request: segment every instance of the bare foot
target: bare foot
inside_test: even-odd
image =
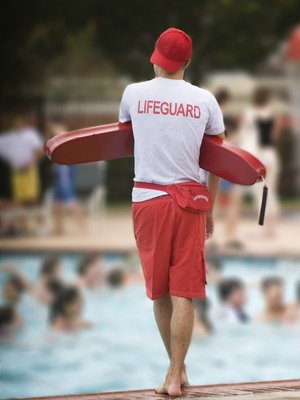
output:
[[[165,389],[165,384],[162,384],[161,386],[154,389],[157,394],[166,394],[168,393],[166,387]]]
[[[187,376],[186,369],[185,365],[184,365],[181,375],[181,386],[188,386],[189,384]]]
[[[155,392],[158,394],[167,394],[171,396],[180,396],[182,395],[181,386],[178,384],[174,383],[170,383],[170,384],[166,382],[165,384],[155,389]]]
[[[182,371],[181,376],[180,384],[175,381],[175,379],[170,377],[170,371],[168,371],[166,378],[165,383],[159,387],[155,389],[155,392],[159,394],[168,394],[171,396],[180,396],[182,395],[181,386],[185,386],[189,385],[185,366],[184,366]]]
[[[182,393],[180,384],[175,383],[171,383],[166,385],[167,393],[170,396],[182,396]]]

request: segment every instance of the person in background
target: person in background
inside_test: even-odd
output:
[[[75,186],[75,182],[76,166],[53,164],[54,183],[53,184],[53,207],[54,229],[54,233],[59,235],[64,233],[64,211],[68,210],[70,214],[75,220],[79,230],[82,232],[86,231],[86,222],[84,214],[77,200]],[[49,136],[55,136],[66,131],[65,127],[59,122],[53,121],[48,124]]]
[[[10,121],[10,127],[7,132],[0,135],[0,157],[10,168],[10,190],[11,204],[20,208],[37,206],[39,202],[40,192],[40,183],[38,167],[38,163],[42,156],[43,152],[43,142],[41,137],[37,131],[32,125],[29,114],[21,111],[11,116]],[[24,213],[14,220],[15,225],[14,230],[19,233],[25,232],[29,229],[31,221]],[[44,228],[44,222],[42,213],[37,213],[35,218],[39,232],[43,234]]]
[[[38,132],[31,126],[28,115],[24,113],[18,113],[11,118],[11,128],[5,133],[0,136],[0,152],[1,158],[9,163],[13,171],[11,183],[13,198],[16,202],[27,205],[31,205],[37,202],[39,195],[39,180],[37,164],[43,153],[43,142]]]
[[[45,257],[42,263],[40,270],[39,276],[36,282],[31,286],[31,292],[33,296],[39,303],[44,304],[49,304],[53,299],[53,292],[51,288],[51,284],[53,281],[57,281],[61,282],[60,274],[61,272],[61,262],[59,258],[55,255],[51,255]]]
[[[215,93],[215,97],[222,111],[225,128],[225,133],[226,139],[231,139],[231,142],[236,143],[238,134],[237,130],[237,126],[238,122],[237,117],[232,114],[229,110],[230,102],[232,100],[232,96],[229,90],[225,88],[221,88]]]
[[[246,302],[246,296],[245,287],[242,281],[238,279],[234,278],[227,278],[222,280],[219,284],[218,289],[218,295],[221,302],[221,308],[217,314],[216,313],[216,318],[221,321],[232,322],[245,323],[249,322],[250,318],[245,310]]]
[[[238,250],[242,249],[243,245],[239,238],[237,236],[237,227],[239,222],[241,202],[242,200],[241,191],[239,186],[223,178],[220,183],[220,189],[218,197],[218,204],[220,209],[224,210],[224,225],[225,229],[224,236],[226,238],[225,246]],[[239,136],[239,120],[227,110],[231,100],[231,93],[226,89],[220,89],[216,94],[216,99],[222,111],[224,120],[226,140],[231,143],[237,145]]]
[[[207,298],[203,298],[201,299],[193,299],[193,302],[195,311],[195,315],[194,332],[193,330],[194,335],[198,336],[208,336],[212,334],[213,332],[213,326],[210,320],[209,315],[209,302]]]
[[[2,288],[2,300],[3,306],[12,310],[13,316],[13,325],[14,329],[21,329],[24,325],[24,321],[22,317],[18,311],[18,307],[21,301],[23,293],[24,293],[26,288],[22,280],[18,276],[11,274],[5,282]]]
[[[279,277],[267,277],[262,281],[261,286],[262,293],[265,301],[265,309],[261,314],[258,319],[262,322],[273,323],[285,323],[289,312],[289,309],[284,300],[284,284],[283,280]]]
[[[280,211],[280,206],[277,191],[278,178],[280,166],[275,144],[279,134],[279,122],[272,105],[272,95],[270,89],[259,85],[254,91],[252,98],[252,105],[246,112],[243,120],[241,132],[242,142],[242,147],[251,152],[261,160],[266,167],[266,181],[269,189],[268,196],[268,203],[266,211],[266,218],[264,226],[266,236],[270,237],[274,235],[277,222]],[[254,192],[258,210],[261,202],[261,185],[254,185]]]
[[[15,309],[11,306],[0,306],[0,343],[4,341],[8,341],[11,338],[12,334],[16,332],[19,328],[18,316],[16,314]]]
[[[126,282],[126,275],[123,268],[119,267],[115,267],[108,272],[106,279],[107,284],[112,288],[117,288],[124,287],[124,286]]]
[[[12,298],[18,297],[16,298],[18,303],[20,295],[25,290],[31,293],[34,298],[40,303],[47,304],[52,301],[54,295],[58,289],[64,286],[60,278],[61,263],[58,257],[54,255],[45,257],[40,268],[39,276],[36,282],[33,283],[28,280],[24,275],[15,265],[9,264],[4,264],[0,266],[1,270],[11,275],[11,277],[7,282],[8,287],[4,286],[8,294]]]
[[[8,279],[6,280],[2,289],[2,296],[5,303],[6,304],[10,305],[15,307],[21,300],[21,298],[25,290],[25,286],[21,279],[17,276],[13,275],[10,275]]]
[[[102,287],[104,279],[103,274],[103,262],[101,256],[98,254],[89,254],[91,255],[84,256],[80,262],[77,271],[78,276],[75,280],[74,285],[82,289],[88,289],[92,290]]]
[[[91,323],[83,319],[82,316],[83,301],[79,289],[75,287],[68,287],[63,290],[59,292],[57,296],[51,304],[50,307],[50,323],[53,329],[60,331],[69,332],[73,332],[82,330],[82,329],[91,327]]]

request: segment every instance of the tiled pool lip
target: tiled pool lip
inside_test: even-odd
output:
[[[208,398],[212,399],[215,398],[254,399],[285,399],[300,398],[300,379],[295,380],[266,381],[258,382],[252,382],[229,384],[206,385],[198,386],[192,386],[185,388],[182,399],[199,399],[204,400]],[[23,400],[76,400],[123,400],[160,400],[169,398],[169,396],[155,394],[153,389],[146,389],[144,390],[138,390],[97,393],[45,397],[23,398]]]
[[[85,253],[92,253],[96,252],[104,254],[111,253],[123,255],[130,254],[136,251],[136,244],[117,244],[113,243],[104,245],[100,243],[75,242],[69,239],[60,241],[56,240],[49,240],[32,238],[28,239],[24,238],[25,239],[0,239],[0,249],[1,253],[30,254],[37,253],[35,254],[46,252],[78,254]],[[252,260],[260,259],[263,260],[274,260],[283,259],[299,261],[300,257],[300,247],[293,252],[281,251],[269,251],[261,252],[249,250],[240,250],[240,251],[220,249],[215,249],[214,253],[216,257],[225,258],[240,258]]]
[[[109,208],[103,217],[100,214],[88,219],[88,224],[89,228],[88,232],[78,232],[74,231],[73,226],[69,221],[66,226],[66,235],[60,236],[51,235],[36,237],[31,236],[14,238],[0,237],[0,250],[4,252],[24,253],[41,252],[70,252],[74,253],[85,252],[112,252],[122,254],[136,251],[136,246],[132,226],[132,220],[130,206],[118,210]],[[254,220],[244,217],[239,226],[238,236],[244,246],[239,250],[231,246],[226,245],[226,237],[224,234],[224,220],[217,220],[214,238],[206,243],[217,251],[219,256],[225,257],[272,258],[300,259],[300,247],[297,239],[299,235],[299,220],[295,218],[287,220],[286,218],[280,219],[277,225],[276,234],[268,238],[263,235],[261,229]]]

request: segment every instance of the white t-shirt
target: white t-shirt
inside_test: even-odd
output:
[[[24,167],[31,163],[34,159],[35,155],[37,151],[43,149],[43,142],[40,136],[36,130],[28,127],[8,132],[0,135],[0,157],[4,160],[8,162],[12,168],[16,170]]]
[[[132,122],[134,138],[134,157],[135,181],[150,182],[164,185],[188,181],[203,182],[204,176],[199,167],[200,149],[204,133],[212,135],[218,135],[224,132],[224,126],[222,113],[214,96],[208,91],[195,86],[183,80],[176,80],[158,77],[145,82],[131,84],[125,89],[120,106],[119,122]],[[133,202],[146,200],[166,194],[166,192],[149,189],[133,188],[132,197]]]

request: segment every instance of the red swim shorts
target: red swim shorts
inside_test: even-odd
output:
[[[206,297],[205,287],[206,283],[206,272],[204,252],[206,212],[198,214],[181,209],[169,195],[165,195],[141,202],[132,202],[134,232],[140,257],[146,284],[147,295],[150,299],[155,300],[168,294],[174,296],[190,298],[202,298]]]

